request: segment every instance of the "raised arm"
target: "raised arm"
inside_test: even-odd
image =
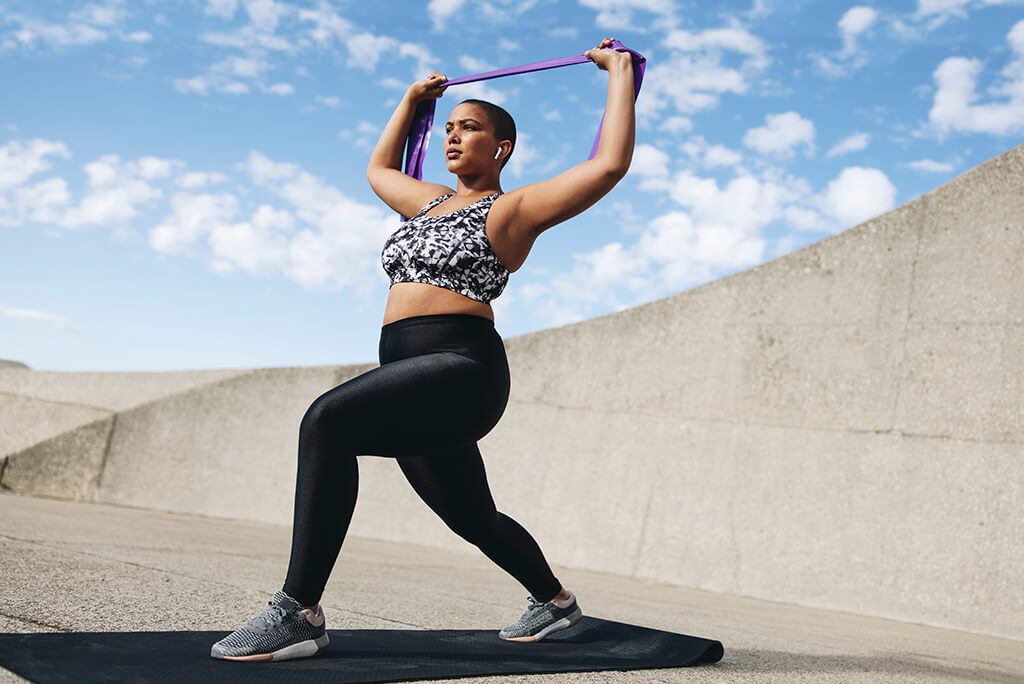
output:
[[[420,101],[440,97],[444,91],[443,84],[447,79],[444,75],[434,72],[427,79],[413,83],[406,92],[383,131],[371,155],[367,170],[367,178],[374,192],[390,207],[406,217],[411,217],[432,200],[451,190],[446,186],[424,182],[402,173],[402,158],[405,145],[416,108]]]
[[[629,52],[604,49],[611,41],[606,38],[601,47],[585,52],[600,68],[609,72],[607,104],[597,153],[594,158],[581,163],[549,180],[528,185],[508,193],[511,205],[509,229],[514,233],[531,232],[535,235],[580,213],[595,203],[612,189],[626,173],[631,162],[635,138],[634,84],[632,58]]]

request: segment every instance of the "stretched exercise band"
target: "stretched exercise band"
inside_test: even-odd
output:
[[[422,100],[417,106],[407,142],[405,165],[405,173],[417,179],[422,179],[422,166],[432,127],[436,104],[436,99]],[[549,69],[592,61],[584,55],[575,55],[566,57],[553,59],[451,79],[443,83],[445,87],[530,72]],[[633,58],[634,88],[634,99],[638,98],[643,78],[646,60],[643,55],[626,47],[617,39],[607,48],[630,52]],[[588,159],[593,159],[597,154],[604,119],[603,117]]]

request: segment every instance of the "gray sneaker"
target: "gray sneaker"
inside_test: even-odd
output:
[[[499,637],[505,640],[528,642],[539,641],[552,633],[565,629],[579,622],[582,617],[582,613],[574,596],[571,604],[565,608],[560,608],[550,602],[538,602],[532,596],[528,598],[530,605],[519,621],[499,631]]]
[[[246,625],[214,644],[210,655],[215,658],[243,661],[273,661],[312,656],[322,651],[330,643],[325,628],[325,621],[322,609],[318,606],[316,611],[305,609],[280,590],[268,604],[268,608]]]

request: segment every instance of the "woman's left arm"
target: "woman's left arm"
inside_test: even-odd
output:
[[[549,180],[523,186],[507,194],[510,206],[508,229],[512,233],[538,235],[543,231],[580,213],[595,203],[612,189],[625,176],[631,161],[635,138],[634,82],[632,57],[629,52],[600,48],[595,48],[586,53],[600,68],[609,72],[609,80],[606,110],[597,152],[594,158],[581,163]],[[610,40],[606,39],[601,46],[609,44]]]

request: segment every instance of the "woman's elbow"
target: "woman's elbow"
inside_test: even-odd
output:
[[[605,169],[605,176],[613,185],[618,183],[627,174],[630,164],[630,160],[627,159],[623,162],[611,165]]]

